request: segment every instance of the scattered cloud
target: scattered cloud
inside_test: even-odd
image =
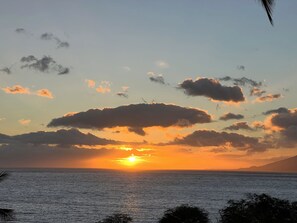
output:
[[[245,136],[240,134],[235,133],[219,132],[212,130],[198,130],[186,136],[181,138],[177,138],[173,141],[168,144],[181,145],[185,145],[195,147],[226,147],[249,152],[260,152],[264,151],[272,145],[266,143],[258,138],[254,137]]]
[[[94,80],[88,79],[85,80],[85,81],[87,84],[89,88],[94,88],[96,84]]]
[[[241,130],[256,131],[251,127],[249,126],[247,122],[237,122],[223,129],[225,130],[236,131]]]
[[[145,136],[146,134],[144,130],[140,127],[129,127],[128,130],[130,132],[132,132],[136,134],[141,136]]]
[[[239,120],[244,118],[244,116],[240,114],[228,113],[226,113],[223,115],[218,119],[225,121],[231,120],[234,119]]]
[[[106,81],[101,81],[100,84],[96,89],[96,91],[103,94],[111,92],[111,87],[110,89],[111,83],[112,82]]]
[[[29,56],[22,57],[20,61],[25,65],[23,65],[21,66],[22,70],[23,68],[27,68],[32,69],[37,71],[46,73],[51,72],[57,72],[58,75],[68,74],[70,72],[69,68],[63,66],[57,63],[52,57],[48,56],[44,56],[40,59],[38,59],[34,56],[33,55],[29,55]]]
[[[123,66],[122,69],[128,72],[132,70],[131,69],[129,66]]]
[[[1,70],[0,68],[0,72],[6,73],[7,74],[11,74],[12,72],[11,73],[11,68],[5,67],[4,66]]]
[[[27,125],[31,123],[31,120],[29,119],[21,119],[17,121],[22,125]]]
[[[207,123],[211,122],[211,116],[204,111],[198,109],[182,107],[175,105],[153,103],[155,104],[133,104],[114,108],[96,109],[92,109],[85,112],[80,112],[68,117],[62,117],[54,119],[48,124],[48,127],[56,127],[60,126],[81,128],[98,129],[118,127],[134,127],[141,128],[157,126],[164,127],[176,126],[183,127],[187,127],[199,123]]]
[[[226,76],[222,78],[218,78],[218,80],[223,81],[229,82],[233,82],[234,85],[241,86],[245,86],[258,87],[258,88],[262,87],[263,83],[262,82],[258,82],[254,80],[244,77],[240,78],[233,78],[229,76]]]
[[[127,86],[122,86],[122,91],[118,92],[119,93],[115,94],[121,97],[128,98],[128,91],[129,87]]]
[[[241,88],[237,86],[230,87],[221,85],[218,80],[206,78],[199,78],[195,80],[190,79],[184,80],[178,87],[179,89],[183,89],[185,94],[191,96],[204,96],[216,101],[235,102],[240,102],[245,101]]]
[[[165,85],[165,81],[163,75],[161,74],[156,74],[153,72],[148,72],[147,74],[149,77],[150,81],[161,84]]]
[[[27,33],[25,29],[23,28],[17,28],[15,31],[16,33],[21,34],[26,34]]]
[[[281,94],[267,94],[269,95],[262,96],[257,98],[255,101],[256,102],[262,103],[263,102],[270,102],[277,99],[281,98]]]
[[[289,109],[288,109],[284,107],[281,107],[277,109],[269,110],[268,111],[261,113],[264,115],[278,114],[283,113],[289,113],[290,112]]]
[[[51,91],[47,89],[40,89],[35,92],[31,92],[29,88],[24,87],[20,85],[15,85],[11,87],[2,88],[3,91],[8,94],[21,94],[32,95],[36,95],[41,97],[45,97],[51,99],[53,98],[53,95]]]
[[[15,85],[11,87],[2,88],[2,90],[8,94],[30,94],[30,90],[27,88],[23,87],[20,85]]]
[[[39,37],[43,40],[45,40],[54,41],[56,44],[57,48],[67,48],[71,45],[68,42],[64,41],[62,41],[57,37],[53,34],[51,33],[44,33]]]
[[[168,62],[161,60],[157,61],[156,60],[156,65],[161,68],[169,68],[169,66]]]
[[[45,97],[51,99],[53,99],[53,95],[52,92],[47,89],[42,89],[38,90],[36,94],[41,97]]]
[[[238,64],[237,69],[240,70],[244,71],[245,70],[245,66],[243,65],[239,65]]]
[[[256,96],[261,97],[264,93],[265,95],[266,91],[261,89],[257,87],[252,87],[250,90],[250,96]]]

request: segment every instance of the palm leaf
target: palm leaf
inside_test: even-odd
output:
[[[10,221],[15,219],[14,216],[14,211],[11,209],[0,209],[0,219],[3,221]]]
[[[272,16],[273,9],[275,2],[275,0],[259,0],[264,8],[265,8],[267,15],[271,24],[272,25],[273,25],[273,21]]]

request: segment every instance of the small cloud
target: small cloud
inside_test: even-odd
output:
[[[178,88],[184,90],[185,95],[194,96],[204,96],[210,99],[217,101],[234,102],[236,103],[245,101],[245,99],[241,88],[237,86],[230,87],[221,85],[219,81],[215,79],[207,78],[197,78],[196,80],[188,79],[184,80],[181,84],[179,84]]]
[[[244,71],[245,70],[245,66],[243,65],[239,65],[238,64],[237,69],[240,70]]]
[[[244,117],[243,115],[239,114],[229,113],[227,113],[223,115],[218,119],[225,121],[227,121],[233,119],[240,120],[238,119],[243,119]]]
[[[7,74],[11,74],[11,68],[5,67],[1,69],[0,68],[0,72],[6,73]]]
[[[29,119],[21,119],[17,121],[22,125],[27,125],[31,123],[31,120]]]
[[[131,68],[128,66],[124,66],[122,67],[123,69],[124,70],[128,72],[131,71]]]
[[[250,96],[256,96],[261,97],[264,93],[265,95],[266,91],[261,89],[257,87],[252,87],[250,91]]]
[[[225,130],[229,130],[234,131],[243,130],[254,131],[254,129],[253,128],[249,126],[247,122],[239,122],[235,123],[223,129]]]
[[[16,33],[21,34],[26,34],[26,30],[23,28],[17,28],[15,31]]]
[[[20,85],[15,85],[11,87],[2,88],[2,90],[8,94],[30,94],[30,90],[27,88],[23,87]]]
[[[70,72],[69,68],[63,66],[57,63],[52,57],[48,56],[44,56],[40,59],[39,59],[32,55],[27,56],[23,57],[20,60],[24,65],[21,66],[22,70],[23,68],[27,68],[39,71],[40,72],[46,73],[49,72],[57,72],[58,75],[67,74]]]
[[[51,99],[53,99],[53,95],[52,92],[51,92],[47,89],[41,89],[37,91],[36,95],[37,95],[41,97],[45,97]]]
[[[285,113],[289,113],[290,111],[290,110],[284,107],[281,107],[277,109],[269,110],[267,111],[262,113],[263,115],[278,114]]]
[[[87,84],[89,88],[94,88],[96,84],[94,80],[88,79],[85,80],[85,81]]]
[[[164,78],[162,74],[156,74],[153,72],[148,72],[147,74],[149,77],[150,81],[161,84],[163,84],[164,86],[165,82]]]
[[[42,40],[55,41],[55,42],[57,46],[57,48],[67,48],[71,45],[68,42],[64,41],[62,41],[57,37],[51,33],[43,33],[40,37]]]
[[[128,130],[130,132],[132,132],[136,134],[141,136],[145,136],[146,134],[144,130],[142,129],[144,128],[138,127],[129,127]]]
[[[118,92],[119,93],[115,94],[121,97],[128,98],[128,91],[129,87],[127,86],[122,86],[122,91]]]
[[[157,61],[156,60],[156,65],[161,68],[169,68],[169,64],[165,61],[161,60]]]
[[[256,99],[255,102],[260,102],[258,103],[266,102],[270,102],[274,100],[279,99],[281,96],[281,94],[270,94],[263,96]]]
[[[100,85],[96,88],[96,91],[103,94],[111,92],[111,87],[110,89],[111,83],[112,82],[106,81],[101,81]]]

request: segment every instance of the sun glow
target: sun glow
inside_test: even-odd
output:
[[[137,156],[136,156],[133,154],[132,153],[129,157],[123,158],[118,160],[120,163],[126,166],[130,166],[130,167],[135,165],[141,162],[141,158]]]

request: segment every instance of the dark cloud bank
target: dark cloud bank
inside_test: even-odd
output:
[[[164,104],[159,104],[133,104],[114,108],[94,109],[89,110],[84,112],[80,112],[70,116],[66,116],[54,119],[48,124],[48,127],[56,127],[60,126],[93,129],[98,129],[118,127],[130,127],[129,131],[137,132],[143,135],[142,128],[157,126],[164,127],[177,126],[184,127],[191,126],[198,123],[207,123],[211,122],[211,116],[204,111],[192,108],[187,108],[174,105]]]
[[[188,79],[179,84],[178,88],[184,90],[185,95],[194,96],[204,96],[216,101],[235,102],[241,102],[245,101],[241,88],[237,86],[230,87],[221,85],[219,81],[214,79],[205,78],[201,78],[196,80]]]

